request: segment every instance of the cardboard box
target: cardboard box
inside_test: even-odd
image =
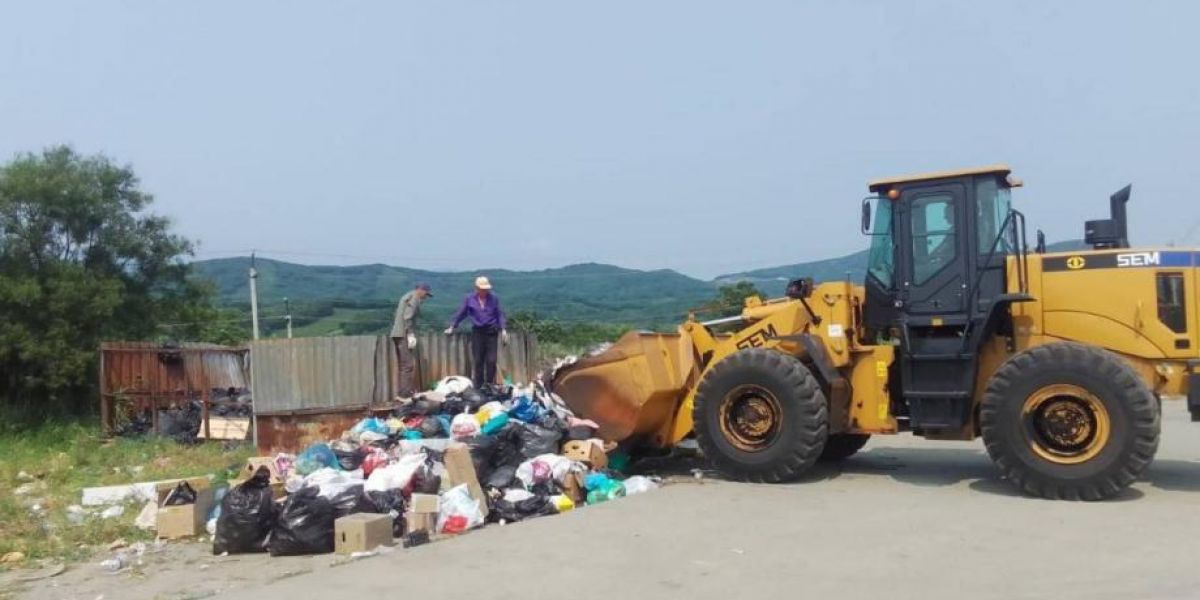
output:
[[[447,479],[450,487],[466,484],[472,498],[478,501],[484,518],[488,516],[487,498],[478,481],[468,447],[461,443],[452,443],[447,448],[444,454],[444,462],[447,473]]]
[[[156,517],[156,529],[158,538],[173,539],[192,536],[205,533],[205,523],[213,505],[214,491],[208,479],[203,477],[158,483],[156,487],[157,502],[159,507]],[[185,481],[196,493],[196,500],[193,504],[170,506],[164,505],[169,496],[181,481]]]
[[[567,458],[590,465],[593,469],[598,469],[606,467],[608,463],[606,455],[601,445],[591,440],[573,440],[567,442],[563,445],[561,454]]]
[[[269,487],[270,487],[272,491],[273,499],[278,500],[285,497],[287,493],[284,485],[281,481],[276,483],[271,483]],[[231,479],[226,481],[230,488],[240,485],[247,480],[241,479]]]
[[[409,511],[416,513],[437,513],[439,510],[439,496],[434,494],[419,494],[415,493],[410,496]]]
[[[392,518],[386,514],[357,513],[339,518],[334,522],[335,530],[335,553],[348,555],[357,552],[366,552],[381,546],[391,546],[395,544],[392,535]]]
[[[417,513],[410,510],[405,513],[406,524],[405,531],[406,534],[418,531],[426,531],[430,533],[434,533],[436,527],[437,513]]]
[[[577,505],[582,505],[586,499],[586,492],[583,482],[583,474],[572,472],[566,475],[563,482],[564,494],[570,498]]]
[[[276,467],[274,457],[260,456],[259,457],[250,457],[236,479],[239,481],[244,481],[252,478],[260,466],[266,466],[270,472],[272,484],[278,483],[282,484],[283,481]]]

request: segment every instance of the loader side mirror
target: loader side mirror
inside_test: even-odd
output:
[[[867,197],[862,201],[861,216],[861,230],[863,234],[869,234],[871,227],[871,216],[872,212],[871,207],[871,203],[872,197]]]
[[[891,202],[882,196],[868,196],[862,200],[861,215],[861,230],[864,235],[875,236],[884,236],[890,234],[891,224]]]

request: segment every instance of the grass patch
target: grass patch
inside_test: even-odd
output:
[[[142,506],[129,505],[121,516],[108,519],[92,516],[79,525],[69,522],[67,507],[80,504],[82,488],[213,474],[222,482],[255,453],[250,445],[227,446],[212,441],[188,447],[168,439],[154,438],[104,440],[96,423],[48,423],[18,431],[0,431],[0,549],[0,555],[13,551],[25,553],[26,562],[14,566],[30,565],[43,558],[77,561],[88,557],[118,538],[132,542],[152,539],[155,532],[140,530],[132,524]],[[21,495],[14,493],[23,486],[33,490]]]

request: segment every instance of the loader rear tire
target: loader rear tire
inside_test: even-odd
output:
[[[698,442],[707,460],[724,475],[733,479],[763,483],[775,483],[796,479],[813,465],[821,454],[827,439],[827,402],[814,376],[797,358],[774,350],[755,348],[736,352],[716,364],[700,381],[694,401],[693,420]]]
[[[1127,362],[1107,350],[1074,342],[1058,342],[1032,348],[1010,358],[991,376],[981,404],[980,424],[987,451],[1006,479],[1028,494],[1052,499],[1097,500],[1112,497],[1133,483],[1152,461],[1158,445],[1161,422],[1159,407],[1150,389]]]
[[[855,454],[865,446],[871,436],[867,434],[842,433],[829,435],[819,461],[838,461],[846,459]]]

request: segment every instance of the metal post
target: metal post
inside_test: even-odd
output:
[[[285,297],[284,300],[285,306],[287,335],[287,339],[293,339],[292,322],[292,316],[290,310],[290,303],[289,299]]]
[[[249,269],[249,282],[251,301],[252,322],[253,330],[253,339],[257,341],[260,337],[256,283],[257,275],[255,267],[255,256],[252,251],[251,260],[251,265]]]

